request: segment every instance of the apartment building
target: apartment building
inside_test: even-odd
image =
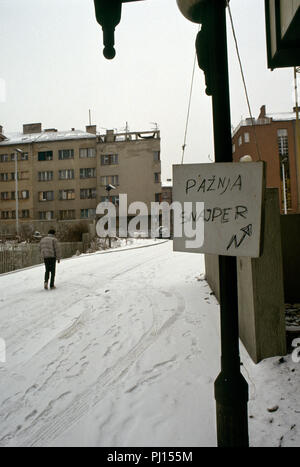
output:
[[[161,192],[160,135],[159,131],[115,133],[112,129],[102,135],[98,133],[95,125],[86,126],[86,131],[76,130],[62,131],[52,128],[43,130],[40,124],[24,124],[22,133],[6,134],[0,126],[0,224],[2,232],[14,232],[16,220],[16,172],[18,177],[18,210],[20,224],[29,223],[43,230],[49,223],[83,221],[92,222],[95,218],[96,205],[107,198],[106,186],[110,184],[115,187],[110,193],[110,200],[118,205],[119,193],[128,194],[128,202],[145,201],[149,207],[151,202],[157,200]],[[17,148],[23,152],[16,152]]]
[[[162,182],[162,191],[161,200],[162,202],[166,202],[171,205],[173,201],[173,186],[172,179],[166,179],[166,181]]]
[[[270,114],[266,112],[266,107],[262,105],[258,118],[251,121],[251,117],[242,121],[234,131],[232,140],[233,144],[233,158],[236,163],[249,155],[253,161],[261,160],[266,161],[266,183],[268,188],[278,188],[280,199],[281,212],[287,214],[300,212],[300,160],[299,147],[297,151],[297,136],[296,111],[278,114]]]

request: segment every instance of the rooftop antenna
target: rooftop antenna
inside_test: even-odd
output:
[[[155,126],[155,131],[158,131],[159,130],[159,126],[157,122],[151,122],[149,123]]]

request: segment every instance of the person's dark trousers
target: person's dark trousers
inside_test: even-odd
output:
[[[51,275],[50,283],[50,287],[54,286],[55,273],[56,263],[56,258],[45,258],[44,261],[46,270],[45,273],[45,277],[44,281],[48,283],[49,277],[50,273]]]

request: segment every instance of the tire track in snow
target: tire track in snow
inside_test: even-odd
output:
[[[107,368],[97,379],[93,386],[88,388],[80,394],[76,396],[62,412],[56,415],[54,420],[51,416],[51,411],[45,411],[32,420],[31,425],[25,429],[15,433],[14,446],[25,446],[29,447],[40,446],[47,446],[62,433],[68,430],[81,419],[89,413],[103,398],[108,390],[112,390],[126,374],[130,368],[147,349],[166,331],[174,324],[184,311],[185,306],[183,298],[179,295],[159,290],[162,294],[177,298],[177,306],[175,311],[164,323],[160,324],[161,318],[161,313],[153,313],[153,320],[151,328],[145,333],[142,336],[136,345],[125,355],[119,359],[117,363],[110,368]],[[152,305],[154,311],[160,308],[153,301],[152,297],[148,297]],[[55,403],[55,401],[51,401],[50,409]],[[156,301],[160,297],[156,297]]]

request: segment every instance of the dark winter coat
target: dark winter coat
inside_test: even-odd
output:
[[[55,258],[58,260],[62,259],[61,258],[61,251],[59,243],[55,236],[51,234],[48,234],[47,236],[43,238],[40,242],[40,252],[43,259],[48,258]]]

